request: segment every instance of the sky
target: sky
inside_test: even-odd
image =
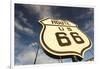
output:
[[[15,20],[14,18],[14,24],[15,32],[14,30],[15,36],[14,34],[15,41],[14,50],[15,48],[14,52],[15,50],[14,57],[15,55],[14,61],[15,65],[33,65],[35,60],[35,57],[36,58],[36,62],[35,64],[40,64],[57,63],[61,63],[62,60],[62,62],[63,63],[71,62],[73,61],[69,58],[67,59],[63,59],[59,60],[60,59],[54,59],[46,55],[42,49],[41,46],[40,41],[39,43],[40,31],[42,30],[42,26],[38,21],[43,18],[48,18],[57,19],[68,20],[73,22],[78,25],[79,28],[89,37],[92,42],[92,48],[85,53],[84,55],[84,59],[81,61],[85,61],[93,57],[94,57],[94,10],[93,8],[77,7],[61,6],[54,6],[42,5],[26,4],[18,4],[18,3],[14,5],[15,9],[13,10],[15,11],[14,16]],[[37,59],[36,56],[36,55],[37,50],[38,50]]]

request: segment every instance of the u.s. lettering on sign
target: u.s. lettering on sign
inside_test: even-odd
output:
[[[88,50],[91,46],[91,42],[85,34],[80,30],[79,29],[77,25],[67,20],[58,20],[47,18],[48,19],[43,19],[39,21],[42,25],[43,27],[40,34],[40,42],[42,46],[43,49],[53,55],[60,56],[67,56],[74,55],[78,56],[82,58],[84,57],[84,52]]]

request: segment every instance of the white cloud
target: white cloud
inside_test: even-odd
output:
[[[16,30],[17,29],[21,31],[27,33],[25,34],[33,35],[34,33],[35,32],[31,29],[27,27],[22,26],[18,20],[16,18],[15,23]]]
[[[22,45],[21,46],[23,47],[25,47],[21,49],[20,53],[15,56],[16,59],[15,62],[16,65],[21,65],[34,64],[34,61],[36,56],[37,46],[37,42],[32,42],[34,43],[30,43],[29,46],[24,46],[24,44],[20,43],[21,44],[17,43],[20,44],[18,46]],[[18,51],[20,50],[15,50]]]
[[[35,6],[37,7],[32,6],[32,8],[36,8],[35,9],[38,14],[39,12],[40,18],[53,17],[52,13],[51,8],[46,6],[43,7],[39,6]]]
[[[33,42],[29,44],[29,47],[33,47],[40,45],[36,42]],[[38,47],[36,47],[36,48],[37,48]]]
[[[19,54],[18,55],[17,57],[16,55],[16,64],[23,64],[21,65],[26,64],[33,64],[34,62],[35,57],[36,55],[35,50],[31,47],[28,47],[24,48],[24,50]],[[17,63],[17,61],[18,61],[18,62]]]
[[[36,42],[32,43],[33,48],[35,45],[39,45],[37,44],[39,43]]]
[[[18,14],[18,16],[23,23],[29,27],[31,27],[33,26],[29,23],[27,18],[25,18],[23,12],[19,11]]]
[[[51,63],[58,63],[59,62],[58,59],[54,59],[47,55],[46,55],[42,49],[39,49],[38,55],[36,63],[39,64],[44,64],[48,63],[46,64]]]
[[[35,34],[34,33],[32,29],[25,27],[24,26],[23,31],[31,35]]]
[[[87,21],[87,24],[86,22],[84,28],[86,33],[91,32],[89,31],[94,31],[94,21],[93,20]]]
[[[37,12],[35,13],[39,14],[39,19],[44,18],[55,18],[61,16],[57,13],[53,14],[52,12],[52,8],[48,6],[35,5],[26,5],[25,7],[29,10],[30,10],[31,13]]]
[[[25,49],[21,51],[21,53],[16,56],[16,63],[14,64],[18,65],[21,65],[34,64],[34,62],[36,55],[37,48],[33,46],[37,46],[37,42],[33,42],[35,43],[31,43],[28,47],[23,48]],[[40,64],[53,63],[57,63],[60,62],[56,59],[54,59],[45,54],[43,50],[40,48],[39,47],[37,59],[36,62],[36,64]],[[18,61],[18,62],[17,63],[17,61]]]
[[[17,29],[22,31],[23,30],[23,26],[20,25],[18,20],[16,18],[15,22],[15,26]]]
[[[90,16],[94,14],[94,12],[92,8],[91,8],[89,9],[88,9],[86,13],[79,15],[81,16],[76,17],[76,19],[83,19],[83,20],[87,18],[89,19],[87,21],[86,19],[84,23],[85,27],[84,25],[84,30],[86,33],[94,30],[94,22],[93,18],[90,18],[94,16]]]
[[[79,16],[74,18],[79,19],[83,19],[89,17],[91,17],[89,16],[93,14],[93,9],[91,7],[88,11],[87,9],[87,12],[83,14],[82,14]]]

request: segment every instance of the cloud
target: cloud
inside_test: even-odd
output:
[[[31,48],[33,47],[29,47],[25,48],[20,54],[17,55],[19,56],[16,56],[16,61],[19,61],[19,63],[17,62],[16,64],[23,64],[21,65],[28,64],[33,64],[34,62],[35,57],[36,53],[35,53],[34,49]]]
[[[29,27],[33,27],[32,26],[28,21],[28,19],[24,17],[24,13],[21,11],[16,12],[19,13],[17,15],[22,22]]]
[[[33,47],[39,44],[36,42],[32,43],[31,46],[33,46]]]
[[[15,23],[15,28],[18,29],[18,30],[23,32],[29,35],[33,35],[35,33],[31,28],[22,26],[18,20],[16,18]]]
[[[33,6],[31,7],[35,9],[38,14],[39,12],[40,18],[47,17],[52,17],[51,9],[52,8],[48,7],[43,6],[45,7],[37,6]]]
[[[17,29],[22,31],[23,30],[23,26],[20,24],[19,23],[19,22],[16,18],[15,22],[15,26]]]
[[[35,43],[31,43],[29,47],[26,43],[23,43],[25,42],[21,40],[22,36],[21,38],[22,35],[16,31],[15,32],[15,64],[18,65],[32,64],[34,63],[34,61],[36,53],[35,53],[37,49],[35,48],[37,47],[33,48],[32,46],[36,46],[36,41]],[[29,36],[31,36],[35,35],[35,33],[32,29],[28,27],[24,27],[24,26],[20,24],[19,20],[16,18],[15,21],[15,28],[20,31],[23,32]]]
[[[94,19],[93,13],[94,15],[94,9],[92,8],[90,8],[87,10],[82,14],[79,15],[81,16],[75,17],[75,19],[79,19],[81,25],[81,21],[83,21],[84,25],[85,26],[81,28],[85,28],[82,30],[87,33],[91,31],[94,31],[94,21],[93,17]]]
[[[16,65],[20,65],[21,64],[21,65],[34,64],[35,56],[36,56],[36,51],[37,51],[37,48],[36,47],[37,45],[35,45],[36,44],[36,42],[34,43],[29,44],[29,46],[23,48],[19,54],[17,54],[17,56],[15,57],[16,61],[15,62]],[[34,44],[34,45],[33,44]],[[33,46],[33,47],[32,47]]]
[[[92,20],[88,21],[90,22],[86,21],[88,22],[86,23],[84,28],[86,33],[91,32],[89,31],[94,31],[94,21]]]
[[[36,64],[40,64],[51,63],[56,63],[60,62],[56,59],[54,59],[45,54],[45,53],[41,47],[41,45],[40,45],[36,42],[31,43],[29,46],[32,47],[37,50],[37,46],[39,46],[38,54],[36,62]]]
[[[36,63],[38,64],[42,64],[51,63],[57,63],[60,62],[56,59],[54,59],[45,54],[43,50],[41,49],[39,49],[38,55]]]
[[[94,14],[93,10],[94,12],[94,9],[93,8],[89,8],[86,12],[87,13],[81,14],[79,14],[81,15],[74,18],[77,19],[82,19],[92,17],[90,16]]]
[[[24,26],[23,31],[31,35],[35,34],[34,33],[32,29],[25,27]]]
[[[56,8],[53,9],[52,7],[48,6],[35,5],[22,5],[30,11],[30,13],[33,13],[34,15],[34,12],[38,14],[39,15],[39,19],[44,18],[53,18],[60,17],[60,14],[57,13],[53,14],[53,10],[56,9]]]
[[[17,29],[15,32],[15,64],[18,65],[33,64],[34,62],[34,61],[36,54],[37,47],[35,46],[37,46],[35,41],[35,43],[30,43],[29,45],[26,43],[24,42],[26,41],[20,40],[24,38],[22,36],[19,32],[19,31],[25,34],[27,34],[27,36],[34,36],[35,34],[34,30],[30,27],[33,25],[30,26],[29,22],[28,24],[28,19],[24,17],[23,13],[21,12],[15,12],[18,13],[18,17],[15,17],[15,21],[14,26],[15,24],[15,29]],[[33,46],[36,48],[31,47]],[[28,26],[25,26],[26,25]]]
[[[21,65],[34,64],[34,62],[36,55],[37,47],[38,43],[36,42],[29,44],[29,46],[24,48],[15,58],[16,58],[15,64],[17,65]],[[36,64],[40,64],[51,63],[57,63],[60,62],[56,59],[51,58],[45,54],[43,50],[40,48],[39,47],[37,59],[36,62]]]

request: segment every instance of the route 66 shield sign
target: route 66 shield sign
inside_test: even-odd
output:
[[[73,55],[83,58],[84,56],[85,51],[87,51],[90,47],[91,49],[91,42],[85,34],[81,31],[79,29],[76,24],[73,23],[67,20],[65,21],[61,20],[57,20],[46,18],[48,19],[43,19],[39,21],[43,26],[42,30],[40,34],[40,42],[42,46],[43,49],[47,52],[53,55],[58,56],[63,56],[61,57],[65,56],[69,56]]]

